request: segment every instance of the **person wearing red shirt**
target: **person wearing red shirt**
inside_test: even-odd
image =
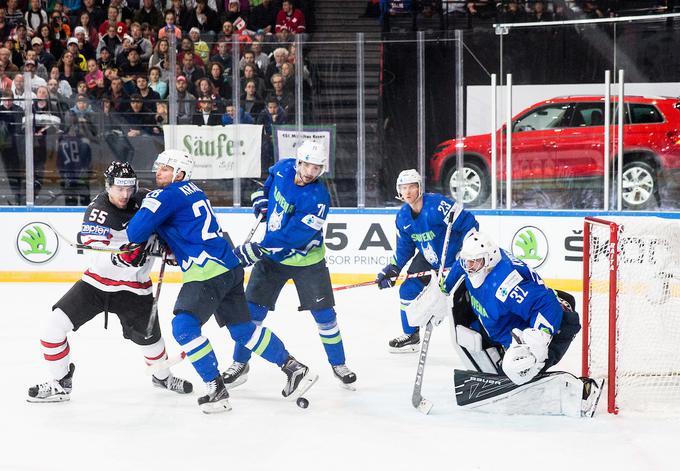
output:
[[[283,0],[282,9],[278,12],[276,20],[276,33],[280,33],[284,28],[294,34],[305,33],[306,29],[305,22],[305,18],[303,12],[299,9],[294,8],[292,0]]]
[[[118,37],[122,39],[127,33],[128,29],[126,23],[118,20],[119,16],[119,9],[114,6],[109,6],[107,11],[108,19],[101,24],[98,31],[101,38],[102,37],[107,34],[109,24],[115,25],[116,29],[116,33]]]

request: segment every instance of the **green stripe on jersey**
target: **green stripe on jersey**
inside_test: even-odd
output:
[[[183,273],[183,282],[185,283],[195,281],[204,281],[215,277],[230,270],[214,261],[209,260],[201,267],[193,263],[188,270]]]
[[[306,255],[298,254],[292,256],[281,261],[280,263],[284,265],[291,266],[309,266],[318,263],[324,259],[325,255],[325,245],[323,244],[319,247],[315,247],[309,251]]]

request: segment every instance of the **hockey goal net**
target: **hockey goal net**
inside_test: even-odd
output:
[[[620,408],[633,411],[680,411],[680,224],[672,220],[641,217],[610,220],[587,217],[584,222],[583,333],[583,375],[607,379],[608,412],[617,414]]]

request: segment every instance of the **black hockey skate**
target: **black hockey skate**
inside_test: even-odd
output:
[[[596,411],[599,400],[603,391],[604,379],[600,380],[599,382],[593,379],[585,377],[579,378],[584,382],[583,389],[581,416],[583,417],[592,418]]]
[[[176,392],[180,394],[188,394],[193,391],[193,387],[192,383],[188,381],[174,376],[170,373],[168,377],[162,380],[157,378],[156,376],[152,376],[152,384],[156,387],[165,389]]]
[[[52,402],[60,402],[69,401],[72,388],[72,379],[75,367],[73,363],[71,363],[67,374],[61,380],[50,380],[29,388],[28,393],[27,401],[35,403],[43,402],[47,403]]]
[[[420,340],[419,332],[418,330],[412,334],[405,334],[395,338],[389,341],[389,351],[392,353],[407,353],[416,352],[419,350]]]
[[[236,387],[246,382],[248,378],[249,367],[249,363],[243,363],[234,361],[230,367],[223,373],[222,372],[222,377],[226,388],[231,389]]]
[[[207,383],[208,394],[199,398],[198,399],[198,404],[203,413],[210,414],[223,412],[232,410],[229,401],[229,395],[222,378],[219,374],[215,379]]]
[[[298,361],[290,355],[285,364],[281,369],[287,375],[287,381],[281,394],[288,400],[295,400],[303,395],[306,391],[310,389],[318,379],[318,375],[310,371],[308,367]]]
[[[345,364],[339,365],[332,365],[333,372],[336,378],[339,379],[343,388],[353,391],[356,391],[354,384],[357,378],[355,373],[350,370]]]

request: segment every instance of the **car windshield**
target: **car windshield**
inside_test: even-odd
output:
[[[565,117],[570,107],[568,103],[560,103],[543,106],[524,115],[516,121],[513,130],[515,132],[519,132],[539,130],[550,129],[564,127],[566,122]]]

